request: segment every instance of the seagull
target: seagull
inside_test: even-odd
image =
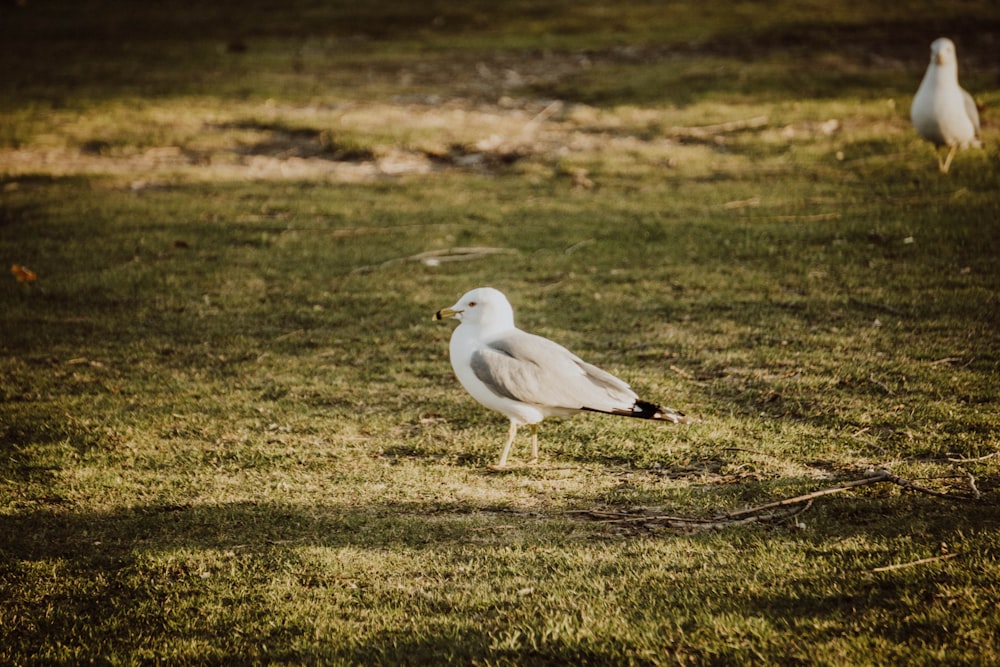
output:
[[[502,292],[490,287],[482,287],[466,292],[455,305],[435,312],[434,320],[452,318],[460,320],[450,339],[450,359],[455,373],[463,387],[480,403],[507,416],[510,421],[509,433],[495,470],[504,469],[519,426],[528,425],[531,430],[531,464],[538,460],[537,428],[545,417],[565,417],[585,411],[686,424],[685,414],[671,408],[640,400],[628,384],[607,372],[582,360],[564,347],[546,338],[525,332],[515,326],[512,306]]]
[[[983,146],[979,140],[980,122],[975,102],[969,93],[960,86],[958,81],[956,48],[949,38],[940,38],[931,43],[931,60],[913,101],[911,109],[911,120],[918,134],[935,144],[940,172],[947,173],[957,148],[976,147]],[[947,156],[943,161],[938,149],[942,146],[949,147]]]

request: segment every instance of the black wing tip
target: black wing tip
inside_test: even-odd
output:
[[[687,423],[687,419],[685,415],[675,409],[640,400],[636,400],[633,406],[630,416],[638,418],[666,421],[674,423]]]

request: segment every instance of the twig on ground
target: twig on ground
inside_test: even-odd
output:
[[[648,513],[644,511],[639,513],[620,511],[594,510],[579,510],[572,513],[584,514],[596,520],[611,523],[634,524],[658,524],[670,527],[701,530],[725,528],[756,522],[784,520],[808,510],[816,499],[863,486],[886,482],[898,485],[906,489],[950,500],[973,500],[968,496],[943,493],[922,487],[909,480],[896,476],[885,470],[870,472],[866,477],[829,488],[707,518],[688,517]],[[978,498],[973,477],[971,485]],[[789,507],[794,508],[781,512],[774,511]]]
[[[954,494],[943,493],[922,487],[908,480],[892,475],[886,471],[881,472],[887,476],[885,480],[898,485],[904,488],[933,496],[951,500],[969,501],[973,499],[972,497]]]
[[[526,139],[533,136],[539,125],[563,108],[563,103],[557,100],[550,103],[535,116],[524,125],[521,131],[521,136]]]
[[[594,239],[586,239],[581,241],[580,241],[573,244],[564,250],[564,254],[571,254],[580,249],[581,248],[591,245],[595,242]]]
[[[784,512],[755,516],[747,516],[740,518],[731,518],[729,514],[711,518],[703,518],[650,514],[636,514],[625,512],[619,512],[596,510],[574,510],[569,513],[583,514],[606,523],[664,525],[673,528],[695,530],[707,530],[724,528],[764,521],[780,521],[802,513],[811,507],[811,499],[803,505]]]
[[[301,335],[305,333],[305,329],[297,329],[280,335],[274,338],[274,342],[278,342],[282,341]]]
[[[675,365],[671,364],[668,368],[678,375],[685,379],[692,380],[696,379],[692,374],[679,367]]]
[[[768,116],[764,115],[750,118],[709,125],[686,127],[673,127],[668,131],[669,135],[677,137],[686,137],[698,139],[705,139],[720,134],[740,131],[750,129],[759,129],[768,126]]]
[[[995,457],[1000,456],[1000,451],[974,458],[962,458],[949,456],[946,460],[950,462],[956,463],[979,462],[987,460]]]
[[[981,499],[981,494],[977,487],[975,478],[969,471],[964,471],[966,473],[969,485],[974,497],[977,499]]]
[[[950,553],[939,556],[921,559],[905,563],[902,563],[874,568],[870,572],[884,572],[912,567],[943,560],[947,560],[958,556],[960,554],[954,553]]]
[[[760,453],[755,449],[748,449],[745,447],[725,447],[723,451],[732,452],[745,452],[748,454],[755,454],[760,457]]]
[[[891,475],[886,471],[881,471],[868,477],[843,484],[839,486],[817,491],[807,494],[737,511],[728,513],[727,518],[739,517],[785,506],[798,504],[802,502],[815,500],[816,498],[841,492],[862,486],[869,485],[890,480]]]
[[[420,262],[428,266],[436,266],[445,262],[467,261],[498,254],[516,254],[516,250],[508,248],[482,247],[455,247],[441,250],[428,251],[405,257],[392,259],[375,265],[368,265],[356,268],[351,273],[363,273],[404,263],[414,261]]]
[[[875,377],[874,373],[869,373],[869,381],[876,386],[882,389],[887,395],[891,396],[895,395],[895,391],[886,384]]]
[[[780,215],[774,216],[752,217],[746,216],[744,219],[748,221],[763,222],[769,221],[782,222],[816,222],[839,219],[842,214],[835,212],[799,215]]]
[[[341,238],[381,234],[397,234],[403,230],[418,230],[442,226],[438,224],[409,224],[400,226],[384,227],[362,226],[346,228],[331,228],[327,226],[306,226],[294,225],[275,227],[253,227],[258,230],[282,234],[315,233],[323,235],[328,235],[333,238]],[[232,223],[228,226],[237,226],[238,223]],[[250,225],[238,225],[241,227]]]

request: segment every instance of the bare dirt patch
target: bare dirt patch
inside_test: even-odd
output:
[[[293,179],[354,183],[450,170],[499,173],[526,161],[540,163],[559,174],[569,176],[578,187],[593,187],[585,168],[570,163],[620,155],[671,168],[684,152],[714,150],[739,133],[768,131],[769,118],[759,115],[696,127],[678,126],[671,109],[605,109],[550,100],[517,100],[505,98],[496,104],[484,105],[461,100],[445,103],[422,102],[356,103],[339,107],[262,105],[244,107],[236,117],[219,121],[213,114],[190,110],[183,121],[171,121],[170,108],[142,119],[131,117],[122,121],[160,123],[153,135],[178,138],[167,145],[137,146],[91,129],[97,122],[56,123],[51,134],[0,152],[4,173],[14,177],[43,172],[57,176],[105,176],[136,189],[176,181]],[[796,132],[804,137],[817,134],[805,126]]]

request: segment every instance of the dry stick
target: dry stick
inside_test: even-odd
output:
[[[871,476],[846,483],[840,486],[821,490],[800,496],[781,500],[758,506],[725,514],[723,518],[734,518],[767,510],[800,503],[827,495],[838,493],[858,487],[891,480],[892,475],[886,471],[881,471]]]
[[[874,568],[870,572],[883,572],[906,568],[912,567],[933,562],[951,559],[959,555],[956,553],[952,553],[939,556],[926,558],[904,563]]]
[[[815,499],[807,499],[802,506],[780,514],[749,516],[738,519],[732,519],[726,514],[714,521],[702,523],[698,528],[709,529],[715,529],[724,528],[737,525],[742,525],[759,521],[770,520],[777,521],[784,520],[805,512],[810,509]]]
[[[963,359],[960,357],[951,356],[953,357],[947,357],[932,361],[928,362],[928,365],[933,366],[944,364],[949,364],[956,361],[960,361]]]
[[[968,482],[973,495],[977,499],[981,499],[981,494],[977,487],[975,478],[969,471],[963,471],[966,473]]]
[[[439,227],[444,225],[433,223],[428,224],[413,224],[391,227],[380,227],[364,226],[345,228],[332,228],[324,226],[294,226],[274,227],[261,230],[283,234],[288,233],[298,233],[313,232],[337,238],[352,237],[373,234],[396,234],[403,230],[413,230],[431,227]]]
[[[428,251],[409,256],[388,260],[380,264],[363,266],[352,270],[353,274],[369,272],[381,268],[385,268],[408,262],[415,261],[426,263],[436,263],[472,260],[487,256],[498,254],[516,254],[516,250],[508,248],[480,247],[454,247],[449,249]]]
[[[776,517],[782,519],[807,511],[815,499],[867,485],[885,482],[889,482],[910,490],[952,500],[973,500],[969,497],[938,492],[917,485],[911,481],[892,474],[884,469],[861,479],[845,483],[839,486],[820,490],[806,494],[720,515],[710,519],[702,519],[663,515],[630,515],[623,513],[614,513],[595,511],[582,511],[595,518],[612,523],[665,523],[672,526],[696,526],[706,528],[728,527],[765,519],[774,519],[774,515],[765,517],[754,516],[766,511],[806,503],[802,507]]]
[[[714,529],[747,524],[765,520],[783,520],[802,513],[812,507],[813,499],[805,501],[802,506],[783,513],[764,516],[750,516],[738,519],[731,519],[726,515],[708,519],[689,517],[650,514],[646,515],[632,515],[622,512],[603,512],[599,510],[579,510],[569,512],[584,514],[608,523],[632,524],[641,523],[664,523],[672,527],[684,528]]]
[[[763,455],[763,453],[759,451],[751,449],[739,447],[726,447],[723,451],[731,451],[748,453],[756,455]]]
[[[453,261],[466,261],[489,255],[498,254],[512,254],[517,252],[513,249],[507,248],[485,247],[456,247],[443,250],[428,251],[416,254],[406,258],[404,260],[417,261],[435,260],[440,262]]]
[[[695,138],[705,138],[717,134],[739,131],[747,129],[757,129],[768,125],[768,117],[764,115],[746,119],[727,122],[711,125],[688,127],[671,127],[668,133],[674,136],[683,136]]]
[[[907,489],[933,496],[951,500],[969,501],[974,499],[972,497],[954,494],[943,493],[922,487],[910,481],[891,474],[886,471],[881,471],[881,473],[887,476],[886,480]]]
[[[948,457],[946,460],[950,462],[959,463],[974,462],[978,462],[990,459],[995,457],[1000,456],[1000,451],[979,457],[974,458],[970,458]]]
[[[552,102],[524,125],[521,132],[521,136],[525,138],[530,138],[534,133],[539,125],[561,109],[563,105],[562,102],[557,100]]]
[[[840,219],[841,214],[836,212],[801,215],[787,215],[744,217],[745,220],[757,222],[773,221],[778,222],[815,222]]]
[[[917,485],[911,481],[892,474],[885,470],[881,470],[863,479],[845,483],[839,486],[821,490],[793,498],[785,499],[771,503],[726,514],[724,517],[737,517],[779,507],[800,503],[805,501],[867,485],[884,482],[889,482],[910,490],[938,497],[954,500],[971,500],[971,497],[938,492]]]
[[[692,374],[685,370],[675,365],[671,364],[668,368],[681,377],[688,380],[695,380],[696,378]]]

